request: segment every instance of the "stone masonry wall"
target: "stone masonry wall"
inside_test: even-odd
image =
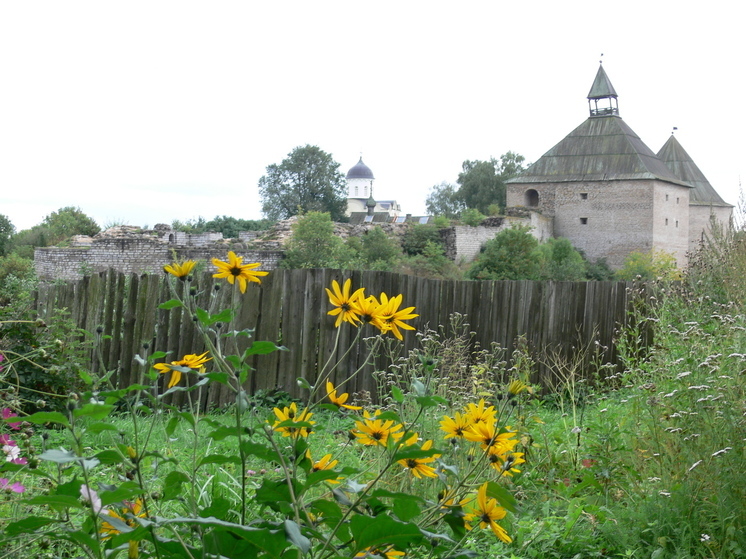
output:
[[[170,246],[156,240],[124,238],[99,239],[89,248],[62,248],[54,247],[36,248],[34,258],[36,273],[41,280],[74,280],[82,278],[86,274],[102,271],[113,268],[124,273],[162,273],[163,266],[178,260],[203,260],[209,262],[214,257],[225,261],[229,247],[217,245],[201,247],[188,247]],[[247,249],[233,248],[237,255],[244,257],[244,262],[261,262],[263,271],[276,269],[283,255],[282,251],[260,251]]]

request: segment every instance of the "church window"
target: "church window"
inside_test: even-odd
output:
[[[581,217],[580,220],[580,222],[582,225],[586,225],[588,222],[588,218],[586,217]]]
[[[668,226],[668,221],[669,221],[667,217],[665,220],[665,225]]]
[[[665,200],[667,201],[669,200],[669,196],[667,193],[665,196]]]
[[[580,193],[580,198],[583,200],[587,200],[588,198],[588,193]]]
[[[677,219],[675,222],[675,227],[677,227],[678,229],[679,222]]]
[[[677,197],[676,200],[676,204],[679,204],[679,197]]]
[[[355,195],[357,198],[358,194],[359,188],[358,186],[355,186]]]

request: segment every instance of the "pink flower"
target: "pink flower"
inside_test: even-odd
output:
[[[5,434],[0,434],[0,444],[5,445],[17,446],[15,441],[11,439],[9,435]]]
[[[16,493],[21,493],[25,492],[25,487],[17,481],[11,485],[9,480],[6,478],[0,478],[0,489]]]
[[[89,488],[87,485],[83,484],[80,488],[81,500],[84,502],[90,503],[94,513],[98,514],[102,513],[104,514],[108,514],[108,510],[103,508],[101,499],[95,490]]]
[[[7,408],[3,408],[1,412],[3,421],[13,417],[18,417],[16,413],[14,413],[11,409],[6,407]],[[13,423],[8,423],[9,427],[14,430],[19,430],[22,422],[11,422]],[[2,369],[0,367],[0,372]]]

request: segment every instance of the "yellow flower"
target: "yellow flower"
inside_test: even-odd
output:
[[[414,327],[403,322],[403,320],[407,320],[418,317],[418,314],[412,314],[416,307],[410,307],[403,309],[399,309],[403,297],[401,294],[388,300],[386,293],[381,293],[380,322],[382,326],[382,331],[385,332],[391,331],[398,340],[404,340],[399,328],[410,330],[415,330]]]
[[[525,391],[532,393],[533,391],[531,387],[519,379],[515,379],[509,384],[508,389],[508,395],[517,395]]]
[[[489,422],[494,422],[496,419],[494,406],[485,407],[485,400],[481,398],[478,404],[469,403],[467,406],[466,413],[472,423]]]
[[[355,325],[359,321],[354,304],[358,298],[363,298],[364,288],[360,288],[350,295],[351,285],[351,278],[347,278],[341,291],[337,281],[335,279],[332,283],[333,293],[328,287],[326,290],[331,304],[337,307],[326,314],[337,316],[335,327],[339,327],[343,321]]]
[[[399,432],[402,428],[401,424],[394,425],[394,420],[386,420],[376,419],[366,411],[364,414],[364,419],[355,423],[359,431],[352,431],[362,445],[377,445],[386,446],[389,438],[398,439],[402,437],[403,433]],[[381,411],[376,411],[376,417]]]
[[[218,278],[226,278],[230,284],[234,284],[235,281],[238,280],[241,293],[245,293],[247,284],[247,281],[261,283],[259,277],[268,275],[267,271],[260,271],[253,269],[260,266],[260,263],[242,264],[243,258],[236,255],[233,251],[228,251],[228,262],[224,262],[216,258],[212,258],[212,262],[219,271],[212,276]]]
[[[312,463],[311,472],[314,472],[324,470],[332,470],[338,464],[338,460],[332,460],[332,454],[327,454],[317,461],[314,462],[311,457],[310,450],[306,450],[306,456]],[[339,478],[326,480],[330,483],[338,484],[341,477]]]
[[[511,452],[502,460],[492,462],[492,467],[498,471],[501,476],[507,476],[512,477],[514,473],[520,473],[521,471],[514,466],[527,462],[523,459],[524,453],[518,452]]]
[[[464,432],[464,436],[467,440],[480,443],[482,449],[486,452],[500,456],[512,450],[518,444],[518,440],[513,438],[516,432],[506,431],[501,433],[497,432],[495,424],[491,422],[489,423],[477,423],[472,425],[470,429]]]
[[[304,409],[299,415],[294,401],[289,407],[285,407],[281,410],[275,407],[273,410],[278,419],[273,425],[273,429],[281,433],[285,437],[291,436],[295,438],[299,436],[306,437],[310,434],[312,428],[305,426],[295,427],[289,426],[277,427],[282,423],[287,421],[308,423],[312,425],[316,422],[310,420],[313,414]]]
[[[423,476],[428,477],[437,477],[435,469],[427,464],[436,460],[435,459],[441,456],[440,454],[435,454],[428,457],[403,459],[398,461],[399,464],[408,469],[413,476],[421,479]],[[429,450],[432,446],[432,439],[422,443],[421,450]]]
[[[472,503],[468,513],[464,517],[467,528],[471,529],[471,523],[479,522],[480,528],[490,527],[497,538],[506,543],[511,543],[512,540],[504,529],[494,521],[504,518],[506,515],[506,510],[498,505],[496,499],[487,497],[487,493],[488,483],[484,483],[477,492],[476,503]]]
[[[153,366],[159,373],[163,374],[171,372],[171,376],[167,387],[169,389],[178,384],[181,378],[183,372],[173,367],[183,367],[203,371],[204,369],[203,364],[212,359],[206,357],[207,351],[200,355],[192,354],[185,355],[180,361],[173,361],[169,364],[165,363],[158,363]]]
[[[165,272],[173,275],[183,281],[185,281],[187,277],[191,272],[196,265],[196,261],[191,260],[187,260],[181,264],[177,263],[170,264],[163,267]]]
[[[446,434],[444,438],[451,438],[455,437],[464,438],[464,432],[470,427],[471,423],[469,416],[460,414],[460,412],[456,412],[455,417],[444,416],[443,420],[440,422],[441,430],[445,432]]]
[[[359,319],[363,322],[374,326],[383,332],[385,328],[381,320],[381,310],[382,308],[375,296],[372,295],[366,298],[360,296],[352,305],[355,313],[359,316]]]
[[[110,509],[106,511],[109,517],[115,518],[133,528],[138,526],[134,518],[145,518],[146,516],[141,498],[133,502],[124,501],[121,514]],[[107,539],[113,536],[122,533],[107,521],[103,521],[101,525],[101,532],[103,539]],[[139,542],[134,540],[128,541],[128,559],[136,559],[139,555]]]
[[[356,410],[363,409],[359,406],[349,405],[345,403],[349,397],[349,393],[343,393],[337,396],[337,392],[335,388],[331,382],[327,381],[326,386],[327,394],[331,402],[338,407],[352,410]]]
[[[369,547],[357,553],[354,557],[354,559],[371,559],[383,557],[385,559],[399,559],[405,556],[405,552],[398,551],[391,547],[382,549],[382,548]]]

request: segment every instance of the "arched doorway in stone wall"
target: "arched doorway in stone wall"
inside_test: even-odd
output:
[[[539,193],[534,189],[528,189],[525,193],[524,205],[528,207],[538,207],[539,203]]]

